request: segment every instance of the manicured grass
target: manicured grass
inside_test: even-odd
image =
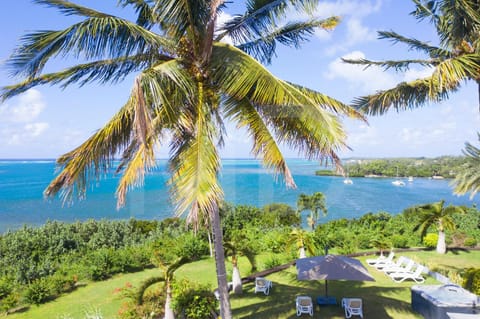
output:
[[[127,282],[133,285],[137,285],[146,278],[159,274],[158,270],[152,269],[137,273],[122,275],[103,282],[91,283],[87,286],[39,307],[33,306],[27,312],[8,316],[13,319],[61,318],[66,315],[76,319],[85,319],[85,311],[98,309],[105,319],[115,318],[119,308],[123,302],[114,289],[125,287]],[[254,283],[244,284],[244,295],[230,295],[234,318],[260,318],[264,319],[285,318],[296,318],[295,307],[295,296],[300,295],[308,295],[314,298],[325,293],[324,281],[297,281],[295,267],[270,275],[267,278],[273,281],[273,288],[269,296],[261,294],[254,294]],[[410,287],[416,283],[410,281],[397,284],[381,272],[375,270],[371,267],[367,267],[376,280],[375,282],[335,281],[329,281],[328,286],[329,296],[335,296],[338,302],[344,297],[361,297],[364,302],[364,313],[366,318],[422,318],[411,310],[410,301]],[[460,270],[470,267],[480,267],[480,252],[476,251],[466,252],[461,251],[456,253],[448,252],[444,257],[433,252],[411,252],[399,253],[415,260],[429,267],[439,267]],[[215,268],[213,259],[207,258],[184,266],[177,271],[177,278],[186,278],[216,287]],[[339,306],[325,306],[321,308],[317,306],[314,313],[314,318],[344,318],[343,309]],[[244,276],[249,267],[245,259],[240,259],[240,268]],[[437,284],[433,278],[427,277],[426,284]],[[267,258],[267,256],[260,256],[259,264]],[[359,257],[363,261],[368,257]]]

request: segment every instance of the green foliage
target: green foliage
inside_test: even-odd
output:
[[[207,242],[198,236],[191,233],[187,233],[175,239],[177,242],[174,249],[177,256],[182,256],[187,257],[191,260],[197,260],[209,253],[209,250]]]
[[[349,173],[349,177],[362,177],[370,175],[385,176],[393,177],[397,176],[397,168],[398,170],[398,176],[403,177],[413,176],[416,177],[424,177],[441,176],[445,178],[454,178],[466,161],[466,157],[445,156],[431,159],[427,158],[409,158],[387,159],[362,159],[361,161],[351,160],[345,164],[345,168]]]
[[[260,224],[264,227],[272,228],[279,227],[292,227],[290,226],[296,227],[300,226],[301,219],[298,213],[290,206],[286,204],[282,203],[275,203],[264,206],[260,215]]]
[[[438,238],[438,234],[436,233],[428,233],[423,237],[423,241],[424,245],[428,248],[434,248],[437,246]]]
[[[464,246],[469,247],[474,247],[476,246],[478,242],[477,242],[476,238],[470,237],[466,237],[468,238],[465,238],[464,242]]]
[[[25,288],[24,294],[24,298],[27,303],[38,305],[45,302],[52,296],[52,292],[46,279],[39,279],[34,281]]]
[[[210,286],[200,285],[184,280],[175,283],[173,289],[174,299],[172,303],[172,308],[178,313],[184,313],[186,319],[209,319],[214,318],[213,315],[217,309],[218,303],[214,295]]]
[[[264,261],[263,265],[263,269],[270,269],[283,264],[283,262],[281,258],[277,255],[272,255]],[[295,257],[298,258],[298,256]]]
[[[480,269],[478,268],[471,268],[467,269],[464,275],[463,287],[468,290],[475,294],[479,295],[480,293]]]
[[[126,302],[124,302],[118,312],[118,319],[136,319],[138,318],[147,319],[161,318],[164,314],[164,307],[166,296],[163,289],[150,289],[142,294],[142,302],[140,305],[137,301],[137,288],[128,283],[126,283],[124,287],[117,289],[121,297],[126,299]]]
[[[315,171],[315,175],[320,176],[334,176],[337,174],[332,170],[325,169],[323,170],[319,170]]]
[[[407,237],[403,235],[398,235],[396,234],[391,236],[391,242],[393,247],[398,248],[407,248],[409,247],[408,243],[408,239]]]

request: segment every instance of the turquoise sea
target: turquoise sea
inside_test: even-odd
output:
[[[448,180],[437,180],[418,178],[402,187],[392,185],[393,178],[352,178],[353,185],[345,185],[340,177],[319,177],[314,174],[320,167],[318,163],[302,160],[289,160],[288,162],[298,188],[293,190],[286,188],[281,179],[276,180],[257,160],[224,160],[221,179],[227,201],[237,204],[246,204],[260,206],[275,202],[286,203],[294,207],[299,193],[311,194],[319,191],[325,193],[328,209],[328,215],[321,218],[320,222],[340,218],[356,218],[368,212],[384,211],[395,214],[412,205],[434,202],[444,199],[448,203],[471,206],[479,204],[477,198],[470,200],[468,196],[454,196]],[[55,164],[53,160],[0,160],[0,232],[26,225],[37,225],[49,220],[74,221],[92,218],[99,219],[127,219],[132,217],[139,219],[161,219],[173,216],[173,212],[166,183],[169,177],[165,161],[158,161],[158,167],[146,178],[144,186],[129,192],[126,207],[116,211],[115,189],[118,178],[111,175],[92,185],[85,200],[75,202],[72,206],[64,207],[58,198],[45,200],[41,194],[55,174]]]

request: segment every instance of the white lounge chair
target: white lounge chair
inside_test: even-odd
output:
[[[380,255],[378,258],[370,259],[366,259],[366,263],[371,266],[374,266],[375,264],[390,261],[392,261],[394,257],[394,252],[392,251],[391,250],[389,254],[386,258],[384,255]]]
[[[343,298],[342,301],[342,307],[344,308],[345,312],[345,316],[346,318],[350,318],[355,315],[355,316],[359,316],[363,319],[362,299],[358,298]]]
[[[405,262],[406,258],[407,257],[401,256],[395,261],[391,260],[387,260],[383,262],[379,262],[374,265],[374,266],[377,270],[381,270],[387,267],[400,267],[403,262]]]
[[[311,297],[307,296],[297,296],[296,301],[296,310],[297,316],[300,316],[305,313],[306,314],[310,314],[308,315],[313,316],[313,303]]]
[[[256,278],[255,279],[255,293],[259,292],[263,292],[265,295],[269,295],[269,292],[272,287],[272,282],[262,277],[258,277]]]
[[[388,274],[390,273],[411,272],[415,264],[415,263],[413,260],[405,258],[406,263],[403,267],[402,265],[398,266],[389,266],[382,269],[382,271]]]
[[[425,267],[421,265],[417,265],[417,267],[415,271],[405,272],[398,272],[390,273],[389,275],[393,280],[394,281],[398,283],[402,282],[405,280],[409,279],[413,280],[417,283],[423,283],[426,279],[421,275],[425,268]]]

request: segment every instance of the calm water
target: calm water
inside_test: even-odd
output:
[[[358,217],[368,212],[384,211],[395,214],[412,205],[434,202],[443,199],[450,203],[470,206],[478,203],[477,197],[472,201],[466,196],[458,197],[454,196],[447,180],[416,179],[410,183],[406,181],[406,187],[396,187],[391,184],[393,179],[352,178],[353,185],[345,185],[342,178],[334,177],[320,177],[313,174],[319,168],[318,163],[299,160],[290,160],[289,165],[298,186],[297,190],[287,189],[280,178],[277,182],[256,160],[224,160],[221,179],[227,201],[237,204],[247,204],[261,206],[274,202],[281,202],[289,204],[294,207],[298,196],[302,192],[308,194],[319,191],[326,195],[328,210],[328,216],[320,220]],[[169,176],[165,166],[166,161],[159,161],[158,168],[147,177],[144,186],[129,193],[126,207],[116,211],[116,201],[114,194],[118,178],[110,176],[92,186],[87,195],[87,200],[75,202],[71,207],[63,207],[59,199],[44,200],[42,196],[43,191],[55,174],[55,166],[53,161],[0,161],[0,232],[27,224],[32,225],[41,224],[48,220],[60,220],[65,221],[84,220],[89,218],[126,219],[133,217],[139,219],[162,219],[173,215],[166,183]]]

